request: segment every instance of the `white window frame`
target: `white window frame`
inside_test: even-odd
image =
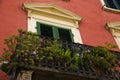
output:
[[[106,28],[110,30],[119,48],[120,50],[120,22],[109,22],[106,24]]]
[[[102,8],[107,11],[108,11],[120,14],[120,10],[107,7],[104,1],[105,0],[100,0],[101,4],[102,4]]]
[[[51,25],[57,26],[63,28],[69,29],[71,30],[73,35],[74,35],[73,38],[75,43],[81,43],[81,44],[83,43],[82,40],[79,29],[79,22],[81,21],[82,17],[75,14],[69,11],[55,5],[51,4],[47,4],[33,3],[25,3],[24,2],[23,7],[28,13],[28,31],[37,32],[36,28],[37,26],[36,22],[37,23],[38,22]],[[58,11],[55,13],[54,11],[54,13],[49,10]]]

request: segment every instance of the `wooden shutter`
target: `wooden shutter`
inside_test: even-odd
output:
[[[37,25],[36,29],[37,27],[37,34],[40,35],[41,35],[41,31],[40,24],[39,22],[36,23]]]

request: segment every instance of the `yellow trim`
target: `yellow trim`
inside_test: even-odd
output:
[[[120,48],[120,39],[119,41],[120,37],[119,39],[120,35],[120,22],[109,22],[106,24],[106,28],[109,29],[113,36],[119,48]]]
[[[75,20],[80,21],[81,21],[82,17],[69,11],[58,6],[52,4],[42,3],[24,3],[23,5],[23,9],[28,11],[29,10],[34,10],[39,12],[43,12],[54,15],[63,17]],[[60,11],[58,12],[53,12],[47,9],[53,9],[57,11]],[[60,15],[60,13],[61,13],[61,14]]]
[[[103,8],[105,11],[110,11],[111,12],[120,14],[120,10],[115,9],[106,7],[105,5]]]
[[[108,22],[106,27],[108,28],[119,29],[120,29],[120,22]]]
[[[28,31],[36,32],[36,27],[35,29],[36,25],[37,27],[36,22],[40,22],[46,24],[57,26],[61,27],[62,28],[70,29],[72,32],[74,36],[73,39],[74,37],[74,42],[77,43],[81,43],[81,44],[83,43],[82,40],[79,29],[78,30],[79,24],[80,20],[81,22],[82,17],[67,10],[52,4],[40,3],[24,3],[22,7],[23,7],[24,10],[28,12]]]

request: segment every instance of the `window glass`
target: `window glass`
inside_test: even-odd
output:
[[[64,40],[71,41],[71,39],[70,30],[59,28],[58,30],[60,39]]]
[[[53,37],[53,34],[52,27],[48,25],[41,24],[40,26],[41,30],[41,35],[49,37]]]
[[[106,7],[107,7],[120,10],[120,0],[104,0]]]
[[[72,34],[71,30],[70,29],[66,29],[62,28],[49,25],[44,24],[37,22],[37,31],[38,35],[47,36],[48,37],[52,37],[56,39],[60,39],[69,41],[73,41]]]

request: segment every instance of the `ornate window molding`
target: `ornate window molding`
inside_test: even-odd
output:
[[[120,22],[109,22],[106,24],[106,28],[110,30],[119,48],[120,48]]]
[[[74,42],[78,43],[82,43],[82,41],[79,29],[78,29],[80,21],[81,21],[82,17],[67,10],[58,6],[52,4],[40,3],[24,3],[23,5],[23,9],[27,11],[28,13],[28,31],[36,32],[37,30],[36,31],[37,24],[35,23],[39,22],[45,24],[56,26],[63,28],[70,29],[71,29],[73,36],[74,34],[73,40],[74,38]]]
[[[104,10],[116,13],[120,13],[120,1],[118,0],[111,0],[113,2],[108,2],[108,0],[100,0],[102,4]],[[118,4],[118,2],[119,2],[119,3]],[[109,1],[110,1],[110,0],[109,0]]]

